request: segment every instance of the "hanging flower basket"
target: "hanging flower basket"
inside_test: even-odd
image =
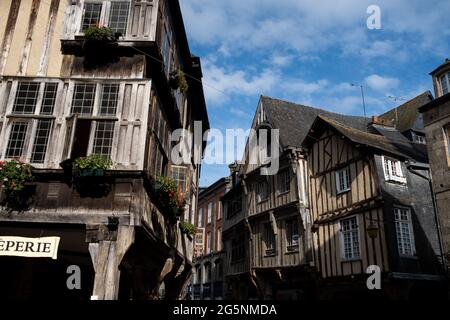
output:
[[[171,88],[175,90],[179,89],[184,93],[186,93],[188,89],[188,84],[186,79],[185,74],[181,69],[177,69],[179,70],[172,72],[169,76],[169,84]]]
[[[161,176],[156,179],[154,186],[155,191],[158,197],[159,201],[163,207],[164,211],[168,212],[173,217],[177,218],[181,216],[183,212],[185,203],[184,197],[182,193],[178,191],[178,185],[176,181],[168,177]]]
[[[197,228],[192,224],[188,222],[182,221],[179,225],[181,232],[187,235],[192,236],[196,234],[197,230]]]

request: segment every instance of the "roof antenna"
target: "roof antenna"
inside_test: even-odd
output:
[[[397,129],[398,117],[398,110],[399,106],[397,106],[394,108],[395,112],[395,121],[394,128]],[[406,99],[390,95],[388,97],[389,99],[393,99],[395,101],[393,102],[402,101],[406,101]]]
[[[361,90],[362,102],[364,114],[364,118],[367,118],[366,113],[365,97],[364,94],[364,86],[361,84],[355,84],[351,83],[350,85],[353,87],[360,87]],[[367,131],[367,128],[366,129]]]

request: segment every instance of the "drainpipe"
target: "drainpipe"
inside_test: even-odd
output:
[[[244,225],[247,230],[249,233],[249,260],[248,258],[249,264],[249,272],[250,280],[255,287],[257,293],[260,289],[256,279],[255,271],[253,267],[253,238],[252,229],[247,216],[245,219],[244,217]]]
[[[432,183],[432,178],[430,178],[424,175],[413,169],[413,165],[409,164],[408,163],[407,167],[410,172],[428,181],[432,196],[432,201],[434,213],[435,221],[438,232],[437,234],[438,236],[439,247],[441,259],[441,260],[444,270],[446,276],[448,272],[446,260],[444,256],[443,243],[442,241],[441,226],[439,218],[439,214],[437,206],[437,202],[435,196]]]

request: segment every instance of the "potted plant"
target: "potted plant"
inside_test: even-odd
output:
[[[15,160],[9,161],[0,161],[0,183],[4,193],[4,200],[8,203],[19,203],[23,202],[23,196],[27,183],[33,181],[32,166]]]
[[[177,69],[179,70],[172,72],[169,76],[169,83],[173,90],[179,89],[184,93],[186,93],[188,89],[188,84],[184,73],[181,69]]]
[[[182,221],[179,225],[181,232],[185,234],[190,236],[194,236],[196,234],[197,230],[197,228],[192,224],[188,222]]]
[[[73,163],[72,172],[73,172],[73,176],[78,177],[93,177],[104,176],[106,170],[112,167],[112,163],[111,159],[103,155],[89,155],[91,156],[77,158]]]

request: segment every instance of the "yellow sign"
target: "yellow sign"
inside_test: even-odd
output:
[[[35,258],[48,257],[56,260],[60,237],[29,238],[9,236],[0,236],[0,256],[11,256],[28,257]]]

